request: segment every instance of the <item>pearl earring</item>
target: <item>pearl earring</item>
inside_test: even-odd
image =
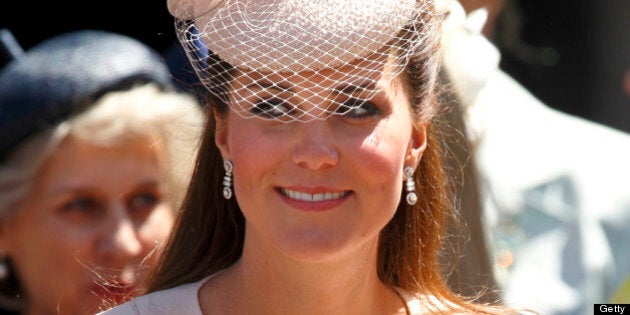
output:
[[[415,185],[413,176],[414,172],[413,168],[407,165],[404,169],[404,174],[406,178],[406,189],[407,193],[406,197],[406,201],[408,205],[414,205],[418,202],[418,198],[415,192]]]
[[[233,165],[231,161],[225,161],[224,164],[225,174],[223,182],[224,187],[223,190],[223,195],[225,199],[229,199],[231,198],[233,193],[232,192],[231,186],[232,182],[232,177]]]

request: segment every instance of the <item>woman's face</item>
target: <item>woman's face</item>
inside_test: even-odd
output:
[[[394,214],[401,196],[404,166],[416,167],[425,146],[424,126],[413,128],[408,96],[401,78],[390,82],[378,81],[381,91],[368,102],[356,101],[357,94],[344,95],[345,89],[337,88],[327,73],[313,73],[306,81],[297,77],[272,76],[251,86],[260,87],[238,97],[258,104],[259,108],[274,108],[280,113],[296,106],[303,110],[313,110],[315,101],[321,105],[337,99],[354,108],[345,114],[307,122],[283,122],[276,120],[246,119],[232,112],[217,126],[216,141],[225,160],[232,160],[234,167],[233,183],[235,195],[246,219],[246,236],[245,251],[252,249],[264,256],[273,251],[300,261],[324,261],[364,252],[375,253],[378,235]],[[251,83],[237,74],[235,82],[235,90]],[[275,86],[286,87],[289,91],[268,91]],[[252,113],[269,115],[253,108]],[[308,88],[317,97],[308,97]],[[359,86],[364,82],[353,82]],[[319,90],[315,85],[324,86]]]
[[[172,208],[166,201],[160,157],[162,152],[150,142],[134,141],[115,147],[98,147],[74,138],[67,138],[47,161],[38,173],[30,194],[20,205],[16,215],[4,222],[0,231],[0,243],[3,253],[12,260],[19,278],[28,296],[29,310],[44,314],[92,314],[103,300],[117,302],[137,284],[141,273],[138,266],[156,246],[165,239],[172,226],[173,216]],[[103,285],[104,279],[110,283]]]

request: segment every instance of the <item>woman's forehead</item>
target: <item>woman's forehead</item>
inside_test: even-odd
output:
[[[314,92],[322,90],[337,90],[341,92],[349,92],[353,89],[362,92],[385,87],[384,81],[389,81],[391,76],[389,72],[391,59],[386,55],[379,53],[350,63],[338,68],[328,68],[317,71],[285,72],[264,72],[252,70],[247,70],[237,69],[235,77],[236,84],[232,87],[235,89],[246,88],[254,90],[267,89],[273,89],[283,91],[288,91],[294,89],[310,90]]]
[[[284,76],[280,75],[270,76],[259,75],[254,77],[244,75],[233,82],[229,105],[231,109],[244,118],[261,117],[267,120],[279,120],[285,122],[297,121],[306,122],[312,120],[326,119],[334,115],[341,115],[362,107],[364,103],[377,101],[381,102],[398,98],[400,93],[406,93],[407,89],[401,89],[404,85],[398,84],[403,75],[398,75],[392,80],[381,75],[371,77],[352,76],[341,79],[334,76],[326,76],[320,73],[312,73],[307,76]],[[275,113],[275,115],[268,115],[263,113]]]

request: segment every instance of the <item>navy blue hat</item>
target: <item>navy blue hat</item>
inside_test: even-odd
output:
[[[140,41],[121,34],[95,30],[85,30],[69,32],[44,41],[24,53],[4,29],[0,37],[0,59],[14,58],[0,70],[0,161],[4,160],[19,144],[30,136],[56,125],[66,119],[71,115],[85,109],[93,100],[109,91],[127,88],[138,82],[153,82],[165,88],[169,88],[173,86],[167,65],[158,53]],[[5,63],[0,61],[0,67]]]

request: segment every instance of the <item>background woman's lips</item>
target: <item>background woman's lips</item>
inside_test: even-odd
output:
[[[135,292],[137,288],[136,284],[122,283],[109,283],[105,284],[97,284],[92,287],[92,292],[96,295],[104,300],[114,303],[120,303],[131,297],[135,295]]]

